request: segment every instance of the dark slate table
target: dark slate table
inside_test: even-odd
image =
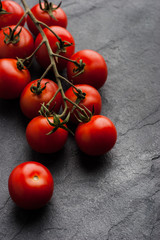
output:
[[[61,4],[68,16],[68,29],[74,37],[76,42],[76,51],[89,48],[97,51],[104,56],[109,70],[108,80],[100,92],[103,104],[102,113],[107,116],[115,123],[118,133],[118,139],[114,148],[107,154],[95,160],[86,156],[79,151],[71,135],[63,150],[56,154],[46,155],[37,153],[31,150],[25,139],[25,129],[28,121],[21,113],[18,100],[10,101],[0,100],[0,190],[0,240],[7,240],[86,240],[160,240],[160,129],[160,83],[160,0],[103,0],[81,1],[66,0]],[[53,197],[47,206],[37,211],[27,211],[17,208],[10,198],[7,186],[10,172],[17,165],[28,160],[40,162],[47,166],[53,175],[55,183],[55,189]],[[43,72],[35,62],[31,68],[33,80]],[[30,7],[39,1],[27,0]]]

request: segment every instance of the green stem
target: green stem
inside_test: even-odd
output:
[[[72,102],[72,100],[68,99],[70,98],[65,97],[65,101],[67,101],[74,105],[76,108],[80,110],[85,117],[88,117],[88,115],[85,110],[86,109],[81,108],[76,102]]]
[[[44,43],[44,41],[42,41],[38,46],[32,53],[30,56],[26,57],[27,58],[23,60],[28,60],[32,59],[32,58],[39,49]]]
[[[72,82],[71,82],[66,78],[61,75],[59,75],[58,78],[63,80],[69,84],[77,91],[78,91],[78,90]]]
[[[50,64],[40,78],[37,82],[41,83],[42,79],[45,77],[48,72],[52,67],[52,64]]]
[[[60,89],[58,89],[54,95],[46,105],[47,108],[49,108],[50,104],[53,102],[57,95],[60,91]]]
[[[54,53],[54,57],[56,57],[61,58],[65,60],[73,63],[78,67],[80,67],[80,64],[75,60],[73,60],[71,59],[58,54]]]

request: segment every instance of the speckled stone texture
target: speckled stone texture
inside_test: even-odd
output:
[[[62,7],[68,16],[68,29],[75,38],[76,46],[76,51],[83,49],[93,49],[103,55],[108,65],[109,75],[105,85],[100,91],[103,103],[102,114],[106,115],[115,123],[118,133],[118,139],[116,145],[108,154],[94,159],[86,156],[79,151],[71,135],[63,150],[56,154],[49,155],[39,154],[31,150],[25,139],[25,129],[28,121],[21,113],[18,100],[12,101],[6,101],[0,100],[0,194],[0,240],[7,240],[109,240],[160,240],[160,109],[159,105],[160,99],[160,0],[94,0],[90,1],[82,0],[66,0],[62,2]],[[7,186],[10,172],[16,165],[29,160],[38,161],[47,166],[53,175],[55,183],[55,189],[53,197],[47,206],[40,210],[31,212],[20,209],[10,199]],[[35,62],[31,68],[33,80],[43,72]],[[26,0],[30,7],[39,1]]]

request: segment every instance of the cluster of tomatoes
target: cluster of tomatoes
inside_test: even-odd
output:
[[[115,127],[111,120],[104,116],[100,115],[102,104],[101,97],[98,91],[106,82],[108,73],[106,62],[100,54],[92,50],[86,49],[75,53],[75,42],[73,37],[67,29],[67,16],[60,6],[56,6],[46,0],[40,1],[31,10],[26,19],[24,9],[18,4],[12,1],[0,1],[0,88],[0,98],[7,99],[19,98],[21,111],[30,120],[26,129],[26,137],[29,144],[33,150],[42,153],[53,153],[59,151],[67,141],[69,129],[67,124],[76,126],[74,136],[77,144],[81,151],[88,155],[95,156],[104,154],[110,150],[115,144],[117,137],[117,132]],[[9,191],[12,198],[20,207],[27,208],[38,208],[46,204],[52,196],[53,190],[53,179],[51,174],[47,168],[41,164],[36,162],[27,162],[21,164],[14,169],[10,175],[9,180]],[[53,80],[66,80],[64,77],[56,73],[55,79],[48,79],[44,76],[39,79],[31,81],[31,76],[27,67],[30,63],[34,54],[37,61],[44,70],[45,73],[50,70],[52,64],[48,49],[45,43],[42,44],[43,36],[35,25],[39,25],[42,27],[48,42],[50,50],[53,54],[57,72],[67,69],[67,80],[70,84],[69,88],[64,92],[59,83]],[[23,26],[27,20],[28,30]]]

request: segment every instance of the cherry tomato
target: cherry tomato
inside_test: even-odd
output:
[[[47,37],[50,44],[51,48],[54,53],[58,53],[61,55],[65,57],[70,58],[74,52],[75,48],[75,43],[73,38],[69,31],[64,28],[57,26],[51,26],[50,28],[60,37],[63,42],[65,41],[64,45],[68,45],[68,43],[72,43],[72,45],[67,47],[62,47],[61,51],[60,49],[60,54],[58,51],[58,46],[59,42],[57,38],[49,29],[45,28],[44,31]],[[49,58],[47,49],[44,43],[36,53],[36,58],[40,65],[45,68],[50,64],[50,60]],[[61,70],[65,68],[67,64],[67,61],[63,59],[59,58],[57,58],[57,66],[59,70]],[[41,33],[40,35],[39,33],[35,41],[35,48],[37,48],[40,43],[41,43],[42,39]]]
[[[49,26],[60,26],[66,28],[67,26],[67,16],[63,10],[63,9],[59,7],[56,9],[57,6],[55,5],[51,6],[53,7],[52,14],[54,15],[49,14],[47,11],[43,10],[45,7],[45,3],[43,2],[41,3],[42,9],[40,8],[40,4],[39,3],[32,7],[31,10],[31,11],[37,19],[38,20],[48,25]],[[38,35],[39,32],[35,25],[29,16],[27,18],[27,24],[29,29],[34,35]],[[45,26],[41,25],[42,28],[45,28],[43,27]],[[47,9],[47,4],[46,7]]]
[[[101,88],[103,86],[107,79],[108,72],[106,63],[103,57],[97,52],[92,50],[86,49],[85,50],[81,50],[72,55],[70,59],[78,62],[79,63],[82,61],[85,65],[83,69],[78,70],[76,65],[72,62],[68,62],[67,67],[67,75],[69,80],[73,82],[73,84],[87,84],[92,86],[96,88],[97,89]]]
[[[40,116],[33,118],[29,123],[26,129],[26,137],[29,144],[32,149],[38,152],[43,153],[53,153],[59,151],[64,145],[67,139],[68,135],[68,131],[65,130],[61,128],[58,128],[53,134],[52,132],[49,136],[48,133],[50,132],[55,128],[49,124],[46,117]],[[48,120],[53,123],[53,117],[48,117]],[[63,121],[61,120],[60,120],[61,122]]]
[[[30,55],[33,52],[34,48],[34,40],[31,34],[26,28],[19,26],[17,28],[12,37],[7,37],[6,41],[11,41],[5,43],[5,34],[9,35],[10,31],[9,28],[13,30],[15,28],[15,24],[4,29],[0,30],[0,58],[25,58]],[[17,35],[19,31],[19,39],[18,41],[18,37],[16,37],[16,33]],[[14,43],[15,39],[16,39],[16,43]],[[14,37],[14,41],[12,41],[13,39]]]
[[[20,95],[25,86],[30,82],[31,78],[29,71],[26,69],[19,70],[17,66],[17,60],[15,59],[3,58],[5,59],[0,59],[0,98],[7,99],[11,99],[18,98]]]
[[[9,192],[12,199],[19,207],[26,209],[37,209],[42,207],[51,199],[53,192],[54,187],[54,183],[53,178],[49,170],[43,165],[37,162],[33,162],[29,161],[30,162],[25,162],[20,164],[13,169],[9,177],[8,184]]]
[[[75,85],[76,88],[79,89],[85,94],[84,99],[80,98],[80,96],[77,100],[77,91],[72,87],[71,87],[65,92],[65,96],[73,102],[77,102],[78,103],[77,101],[81,100],[78,105],[82,108],[85,109],[85,106],[91,113],[93,109],[94,106],[94,114],[96,115],[100,114],[101,110],[102,103],[100,94],[99,93],[95,88],[89,85],[83,84],[78,84],[80,85]],[[79,122],[75,116],[75,115],[78,117],[77,111],[76,113],[77,108],[72,112],[73,105],[71,102],[67,101],[66,101],[68,109],[71,113],[70,117],[70,121],[76,124]],[[86,109],[86,112],[89,116],[89,111],[88,113]],[[78,112],[82,113],[81,111]],[[64,109],[64,106],[63,107]]]
[[[6,1],[2,1],[0,7],[0,29],[5,27],[8,26],[12,25],[16,25],[24,14],[24,11],[22,7],[17,3],[13,1],[9,1],[10,0]],[[23,26],[25,22],[25,18],[24,18],[20,25],[22,25]]]
[[[116,129],[114,125],[110,119],[104,116],[100,115],[97,115],[92,117],[90,121],[86,123],[80,123],[77,128],[75,134],[75,139],[81,151],[87,154],[93,156],[106,154],[105,153],[112,149],[116,141],[117,137],[117,133]]]
[[[38,111],[40,110],[42,103],[48,103],[50,100],[54,95],[58,89],[58,85],[56,83],[49,79],[42,79],[40,85],[41,86],[40,90],[41,92],[41,89],[45,88],[41,93],[37,93],[37,94],[31,91],[31,87],[33,86],[37,86],[37,80],[36,80],[33,81],[28,84],[27,85],[22,92],[20,98],[20,106],[22,111],[24,115],[31,119],[39,115]],[[59,92],[51,103],[49,109],[51,110],[53,107],[54,112],[58,113],[60,109],[62,101],[62,97],[60,93],[61,92]]]

